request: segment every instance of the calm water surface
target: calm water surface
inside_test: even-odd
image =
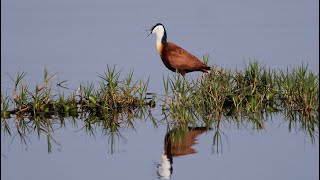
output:
[[[43,81],[43,70],[46,65],[51,73],[59,72],[59,80],[68,80],[66,85],[73,91],[79,87],[80,82],[99,81],[97,73],[105,73],[107,65],[115,65],[125,73],[134,70],[134,77],[146,79],[150,76],[149,91],[161,94],[164,90],[162,84],[163,76],[172,75],[163,65],[155,48],[155,37],[146,38],[146,30],[158,22],[162,22],[166,27],[169,40],[183,47],[200,58],[205,54],[210,54],[209,64],[224,68],[241,69],[248,58],[255,58],[260,62],[271,68],[295,67],[302,63],[308,63],[312,71],[319,72],[319,1],[302,1],[255,1],[251,0],[226,2],[202,0],[195,2],[190,0],[184,1],[149,1],[145,0],[131,1],[74,0],[68,1],[57,0],[53,1],[47,0],[12,1],[1,0],[1,91],[11,95],[13,84],[8,75],[15,76],[18,71],[28,72],[25,80],[31,87]],[[67,127],[57,129],[53,135],[58,144],[53,143],[52,154],[48,154],[46,136],[37,137],[36,133],[28,135],[27,145],[23,145],[15,132],[10,136],[5,136],[1,131],[1,179],[158,179],[159,169],[169,164],[161,159],[165,152],[164,144],[167,131],[166,125],[160,123],[159,128],[154,128],[149,119],[135,121],[135,129],[121,129],[122,138],[116,138],[112,146],[109,136],[98,130],[95,136],[91,136],[81,129],[83,124],[79,118],[77,127],[67,123]],[[318,137],[313,145],[309,136],[298,128],[289,132],[287,123],[282,115],[277,115],[266,121],[266,130],[260,131],[249,125],[238,128],[233,124],[223,123],[221,129],[221,143],[217,152],[217,146],[213,144],[214,130],[193,135],[194,141],[185,147],[190,151],[184,155],[171,157],[172,179],[319,179],[319,150]],[[199,77],[199,72],[186,75],[189,79]],[[161,118],[161,111],[156,108],[151,110]]]
[[[165,146],[166,126],[160,124],[159,128],[155,129],[149,120],[143,121],[137,120],[134,124],[135,129],[124,129],[120,131],[121,137],[115,137],[113,145],[110,140],[111,136],[103,134],[101,129],[97,128],[95,136],[91,136],[82,128],[83,124],[79,120],[76,127],[67,122],[66,128],[57,129],[54,134],[54,139],[59,143],[52,143],[52,154],[47,154],[47,143],[45,134],[38,139],[36,133],[27,136],[27,146],[20,143],[19,137],[2,137],[2,178],[7,179],[135,179],[157,179],[160,165],[165,166],[161,156],[167,153]],[[176,153],[172,158],[172,173],[170,174],[172,179],[272,179],[314,179],[318,178],[319,154],[319,143],[312,144],[309,136],[297,129],[289,133],[288,126],[281,116],[277,116],[271,121],[267,121],[265,130],[254,130],[253,125],[242,125],[238,129],[235,124],[223,123],[219,130],[221,138],[220,143],[214,144],[212,140],[217,130],[206,131],[193,136],[194,142],[189,145],[185,143],[189,152]]]

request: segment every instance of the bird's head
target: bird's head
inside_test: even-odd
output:
[[[158,23],[157,24],[153,26],[150,30],[150,32],[147,36],[147,37],[152,34],[156,34],[157,40],[161,41],[162,43],[166,42],[167,36],[165,28],[163,25],[164,24]]]

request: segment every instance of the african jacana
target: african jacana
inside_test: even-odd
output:
[[[171,176],[173,172],[173,158],[176,157],[192,154],[197,153],[197,151],[191,147],[197,143],[197,137],[209,129],[205,127],[188,127],[189,131],[182,133],[184,134],[178,133],[177,134],[177,129],[173,129],[170,131],[165,135],[164,146],[165,153],[163,154],[162,154],[160,163],[158,165],[158,176],[162,179],[170,179]]]
[[[150,31],[151,31],[149,35],[147,37],[151,34],[156,34],[156,44],[158,52],[165,66],[170,70],[174,72],[178,72],[183,76],[187,73],[195,71],[199,71],[206,72],[211,68],[202,62],[196,57],[187,51],[175,44],[171,42],[167,42],[167,34],[165,28],[162,23],[158,23],[152,27]]]

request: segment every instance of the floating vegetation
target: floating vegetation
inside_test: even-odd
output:
[[[1,95],[1,121],[4,132],[10,135],[12,134],[8,121],[14,119],[16,129],[21,138],[22,142],[26,143],[25,136],[35,131],[38,133],[39,138],[42,133],[47,134],[48,146],[48,152],[51,152],[51,135],[54,131],[54,125],[65,126],[65,119],[82,119],[84,123],[84,127],[89,134],[94,135],[94,126],[101,126],[106,134],[111,133],[116,133],[118,128],[125,123],[125,127],[132,126],[132,119],[142,119],[146,113],[144,111],[149,108],[154,106],[154,97],[147,98],[147,91],[148,83],[141,80],[134,81],[132,72],[120,80],[120,72],[116,71],[115,67],[108,67],[107,71],[103,74],[99,76],[101,80],[97,87],[92,83],[81,84],[78,90],[65,95],[60,88],[62,83],[58,82],[58,94],[53,94],[52,85],[52,81],[57,74],[49,75],[47,68],[44,71],[44,79],[42,84],[34,87],[36,88],[30,88],[22,81],[27,73],[18,73],[16,79],[11,78],[14,82],[13,95],[12,97]]]
[[[233,72],[223,69],[218,73],[210,73],[200,79],[189,81],[178,75],[163,80],[166,94],[162,106],[163,113],[172,118],[173,124],[177,124],[181,126],[195,126],[204,125],[208,127],[219,126],[220,120],[233,120],[240,123],[248,122],[254,125],[255,129],[264,129],[264,123],[268,117],[276,113],[282,112],[286,114],[285,118],[299,124],[305,131],[309,133],[313,140],[318,133],[319,125],[319,76],[314,74],[306,65],[299,66],[298,68],[285,71],[279,70],[272,70],[264,68],[255,61],[251,61],[242,71],[237,71]]]
[[[304,63],[300,67],[283,70],[269,70],[255,61],[251,61],[241,70],[232,71],[224,69],[207,74],[196,80],[189,80],[176,73],[170,78],[163,78],[163,83],[165,94],[160,98],[154,93],[148,93],[148,81],[134,80],[132,71],[124,75],[114,67],[107,67],[107,71],[99,75],[100,81],[96,84],[92,82],[81,83],[76,91],[65,93],[64,81],[56,82],[57,90],[53,91],[54,80],[58,74],[49,74],[47,68],[44,69],[44,78],[42,83],[33,87],[28,86],[24,80],[26,73],[18,73],[17,78],[11,78],[14,83],[12,97],[1,93],[1,127],[5,134],[12,135],[12,127],[9,123],[14,123],[17,132],[24,143],[27,134],[37,132],[39,139],[41,134],[47,135],[48,151],[51,152],[51,142],[58,144],[52,137],[55,128],[65,126],[66,119],[73,124],[77,124],[76,119],[82,120],[84,130],[93,136],[99,127],[103,133],[110,136],[109,142],[114,145],[115,137],[122,137],[118,130],[122,128],[134,127],[134,120],[149,118],[156,128],[159,121],[152,114],[150,109],[154,107],[156,98],[162,114],[160,119],[164,120],[169,128],[181,130],[171,132],[185,132],[198,127],[205,127],[216,132],[213,138],[214,151],[218,152],[221,145],[221,133],[219,129],[221,123],[233,123],[239,126],[244,125],[252,125],[254,129],[264,129],[267,118],[280,113],[284,115],[284,119],[289,122],[289,129],[301,129],[309,135],[313,143],[318,135],[319,125],[319,75],[314,74]],[[204,56],[206,62],[209,56]],[[219,69],[213,66],[212,69]],[[112,147],[111,152],[115,151]]]
[[[63,93],[53,94],[51,81],[57,74],[49,76],[47,68],[44,71],[44,79],[42,85],[38,85],[33,89],[22,83],[22,79],[25,77],[26,73],[18,73],[17,78],[13,79],[15,84],[12,98],[7,96],[1,95],[1,117],[7,119],[10,114],[21,114],[35,116],[44,113],[59,113],[60,115],[77,117],[79,112],[85,112],[94,115],[102,116],[111,112],[117,112],[130,109],[142,108],[143,106],[154,105],[154,100],[152,99],[148,102],[146,97],[147,93],[148,81],[144,82],[141,80],[134,82],[133,79],[133,73],[129,73],[126,77],[120,80],[120,72],[115,70],[115,67],[112,68],[108,66],[107,72],[98,76],[103,80],[99,83],[99,87],[95,87],[94,83],[81,84],[78,90],[67,96]],[[13,110],[8,109],[14,106]],[[57,83],[57,85],[61,85],[61,83]]]

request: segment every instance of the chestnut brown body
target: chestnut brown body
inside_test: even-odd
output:
[[[173,43],[169,42],[163,42],[165,43],[161,43],[158,47],[157,46],[159,54],[163,62],[168,69],[174,72],[178,72],[184,76],[185,74],[190,72],[197,71],[207,72],[207,70],[211,70],[209,66],[207,66],[196,57],[188,52],[182,48]]]
[[[168,69],[174,72],[178,72],[184,76],[187,73],[195,71],[207,72],[210,68],[210,67],[206,65],[193,55],[188,52],[182,48],[175,44],[170,42],[167,42],[167,35],[166,31],[164,27],[161,23],[158,23],[152,27],[150,31],[152,32],[148,35],[152,34],[156,34],[156,44],[158,52],[163,62]]]
[[[197,151],[191,146],[194,146],[197,142],[197,137],[208,130],[206,127],[194,127],[196,128],[189,127],[189,131],[182,133],[184,134],[174,134],[173,131],[168,132],[165,137],[165,142],[164,146],[165,154],[169,157],[175,157],[192,154],[197,153]]]

